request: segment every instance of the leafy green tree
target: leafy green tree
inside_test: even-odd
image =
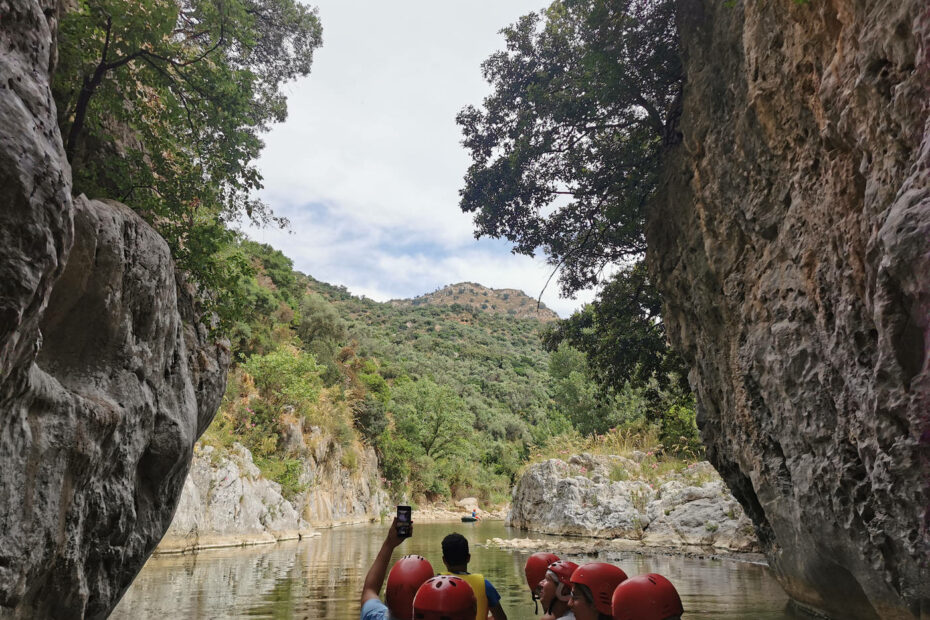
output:
[[[435,459],[441,459],[462,455],[468,448],[467,438],[472,428],[473,417],[459,397],[447,387],[438,385],[431,380],[425,378],[415,382],[407,382],[395,387],[393,391],[391,405],[398,431],[412,443],[418,446],[424,454]]]
[[[222,252],[236,240],[225,224],[243,215],[264,223],[274,219],[269,209],[252,196],[262,179],[254,163],[263,145],[259,135],[287,115],[282,85],[309,72],[314,49],[321,44],[321,28],[315,12],[294,0],[77,0],[60,21],[59,60],[53,80],[53,91],[77,193],[121,199],[148,219],[170,243],[177,261],[201,283],[215,290],[234,289],[238,278],[221,259]],[[224,303],[217,303],[217,309],[226,312]]]
[[[661,143],[669,128],[667,113],[681,86],[682,70],[678,55],[673,0],[556,0],[546,11],[525,16],[504,31],[506,50],[493,54],[481,67],[493,90],[480,107],[467,106],[457,117],[472,159],[461,194],[461,210],[475,214],[476,233],[513,241],[515,252],[531,255],[541,249],[552,264],[559,266],[562,289],[567,294],[596,283],[603,266],[640,257],[645,249],[643,226],[646,206],[656,187]]]
[[[628,382],[635,387],[648,387],[653,378],[661,388],[667,386],[669,379],[674,378],[679,384],[679,389],[689,392],[686,380],[687,372],[679,355],[668,347],[665,331],[661,318],[661,300],[650,280],[644,264],[641,262],[618,272],[602,290],[597,299],[570,317],[548,328],[543,337],[546,349],[557,351],[562,343],[567,343],[585,354],[587,362],[600,385],[619,389]]]
[[[311,293],[305,296],[301,301],[299,311],[300,317],[297,329],[297,333],[305,348],[312,353],[321,363],[327,367],[326,377],[327,383],[331,384],[339,378],[339,371],[336,364],[336,356],[340,348],[347,338],[347,325],[333,306],[319,295]]]
[[[289,406],[296,409],[314,403],[318,400],[322,384],[320,376],[322,369],[313,356],[298,350],[287,348],[282,348],[265,355],[252,356],[242,367],[252,377],[261,398],[277,407]]]
[[[563,293],[570,294],[590,285],[605,284],[594,303],[549,330],[544,339],[550,352],[566,341],[587,356],[589,371],[557,378],[554,396],[575,427],[587,433],[604,427],[618,410],[603,403],[607,394],[640,389],[655,420],[669,409],[659,392],[673,376],[687,392],[681,359],[668,348],[660,315],[661,301],[641,262],[645,250],[644,225],[647,207],[657,187],[662,143],[671,136],[674,104],[683,83],[673,0],[555,0],[546,11],[525,16],[504,31],[507,49],[491,56],[482,67],[493,89],[481,108],[467,107],[457,117],[473,160],[461,192],[461,209],[475,214],[476,234],[506,238],[515,244],[513,251],[532,255],[541,249],[558,271]],[[623,267],[608,283],[599,282],[606,265]],[[591,375],[602,387],[598,391],[585,381]]]

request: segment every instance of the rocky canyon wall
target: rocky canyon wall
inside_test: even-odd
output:
[[[681,0],[679,16],[686,78],[676,135],[670,135],[663,188],[648,225],[649,265],[666,300],[665,317],[671,340],[692,364],[691,382],[699,398],[699,423],[710,459],[753,520],[776,574],[794,600],[838,618],[901,618],[928,617],[928,417],[930,413],[930,106],[930,7],[925,0],[867,1],[862,0],[754,1]]]
[[[62,146],[48,80],[53,66],[56,0],[6,0],[0,4],[0,617],[106,617],[168,527],[186,476],[195,439],[207,426],[222,398],[229,355],[198,323],[190,289],[177,274],[167,244],[145,222],[122,204],[71,198],[71,175]]]

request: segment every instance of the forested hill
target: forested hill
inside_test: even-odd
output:
[[[505,314],[519,318],[530,318],[545,322],[557,321],[559,316],[540,302],[526,295],[523,291],[515,289],[498,289],[488,288],[476,283],[462,282],[440,288],[433,292],[418,296],[412,299],[390,300],[389,304],[400,307],[419,306],[424,305],[463,306],[467,308],[478,308],[487,312]]]
[[[419,501],[471,495],[496,503],[507,501],[513,479],[533,449],[562,434],[592,435],[645,418],[649,406],[648,395],[637,387],[606,392],[595,380],[584,354],[563,343],[550,351],[543,347],[545,333],[552,324],[493,307],[497,300],[535,306],[535,302],[517,292],[495,291],[470,283],[445,288],[455,296],[462,287],[483,299],[488,290],[487,308],[471,303],[379,302],[351,295],[348,291],[294,271],[290,259],[268,246],[243,240],[236,245],[240,263],[251,266],[232,297],[240,309],[230,334],[235,361],[225,401],[206,439],[228,446],[237,440],[252,450],[261,469],[292,491],[300,491],[291,472],[297,471],[282,439],[285,428],[299,422],[303,429],[320,428],[339,440],[348,455],[367,444],[375,448],[386,485],[399,500]]]

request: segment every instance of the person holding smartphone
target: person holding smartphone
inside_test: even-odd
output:
[[[391,572],[386,593],[386,604],[380,600],[379,596],[391,557],[395,548],[412,535],[412,521],[410,517],[410,508],[406,506],[398,506],[398,513],[388,530],[387,535],[365,578],[360,601],[361,605],[360,620],[411,620],[413,616],[412,600],[420,585],[433,576],[433,570],[428,561],[418,556],[406,556],[397,562]]]

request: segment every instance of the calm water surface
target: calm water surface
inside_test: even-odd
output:
[[[358,600],[364,577],[384,538],[386,525],[365,525],[322,530],[322,537],[278,545],[203,551],[195,554],[155,556],[149,560],[111,616],[116,619],[295,618],[354,620],[359,616]],[[782,620],[796,618],[785,610],[787,598],[766,567],[742,562],[671,557],[645,557],[630,553],[618,553],[596,559],[617,564],[630,575],[656,571],[670,578],[682,596],[686,619]],[[404,542],[394,553],[393,561],[408,553],[424,555],[437,570],[442,569],[440,539],[455,530],[469,538],[472,556],[471,571],[483,573],[498,588],[509,620],[535,619],[522,569],[529,553],[478,547],[491,537],[526,537],[526,533],[504,527],[501,522],[481,522],[472,524],[454,523],[416,523],[413,538]],[[594,559],[571,557],[580,564]]]

